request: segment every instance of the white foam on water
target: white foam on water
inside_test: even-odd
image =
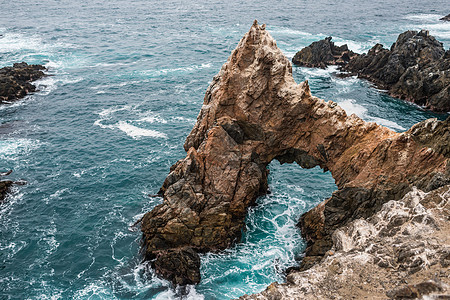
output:
[[[174,68],[170,68],[155,70],[148,70],[140,71],[139,73],[146,76],[153,77],[162,76],[173,73],[190,73],[194,71],[202,69],[211,68],[213,64],[209,63],[204,63],[200,65],[193,65],[185,67]]]
[[[119,121],[118,125],[117,123],[117,128],[121,130],[131,137],[137,139],[135,138],[144,137],[166,138],[167,138],[167,135],[163,133],[154,130],[141,128],[138,127],[130,124],[124,121]]]
[[[176,117],[171,118],[171,120],[182,122],[184,123],[195,124],[197,120],[196,119],[188,118],[180,116],[176,116]]]
[[[373,46],[373,42],[372,41],[368,42],[357,42],[352,40],[348,40],[337,37],[333,37],[332,41],[334,41],[336,46],[341,46],[345,44],[347,44],[348,48],[353,51],[357,53],[362,53],[366,52]]]
[[[414,14],[405,16],[404,15],[404,19],[407,19],[417,21],[439,21],[439,19],[443,17],[443,16],[436,14]]]
[[[100,112],[98,114],[101,118],[95,121],[94,125],[100,127],[104,129],[118,129],[124,132],[129,136],[135,139],[142,137],[167,138],[166,134],[152,129],[142,128],[135,125],[131,124],[131,122],[153,123],[162,123],[166,125],[167,121],[161,117],[150,112],[140,113],[135,111],[137,106],[125,105],[123,106],[115,106],[110,108],[104,109]],[[140,119],[123,121],[125,120],[120,120],[117,122],[113,122],[113,124],[104,124],[103,122],[112,120],[116,112],[120,112],[123,111],[129,111],[142,116]]]
[[[47,47],[43,43],[41,38],[35,36],[31,36],[25,37],[24,35],[17,33],[5,33],[0,40],[0,53],[7,53],[25,50],[34,50],[39,51]]]
[[[50,224],[50,226],[46,232],[46,236],[42,238],[47,244],[49,249],[45,250],[48,255],[49,255],[55,252],[58,247],[59,247],[60,243],[56,240],[55,235],[57,231],[56,226],[53,220],[52,220]]]
[[[413,15],[409,15],[404,18],[415,22],[408,25],[403,28],[405,30],[409,30],[412,28],[416,30],[420,30],[422,29],[429,30],[431,35],[435,36],[439,40],[445,43],[448,49],[450,37],[450,22],[442,21],[438,19],[445,17],[443,15],[433,14],[417,14]]]
[[[333,66],[328,66],[326,69],[316,68],[299,67],[298,69],[308,77],[308,76],[315,77],[332,77],[332,73],[334,73],[338,72],[338,66],[331,65]]]
[[[382,118],[369,116],[368,119],[369,120],[378,123],[376,124],[382,125],[389,128],[404,131],[407,129],[396,123],[396,122],[385,119]]]
[[[125,81],[117,83],[106,84],[94,86],[95,87],[90,87],[90,89],[97,90],[101,89],[101,90],[105,89],[116,88],[125,87],[123,86],[138,84],[146,82],[148,82],[148,80],[133,80],[131,81]]]
[[[422,29],[430,30],[430,34],[434,36],[439,39],[444,39],[449,40],[450,38],[450,22],[441,22],[443,23],[435,24],[423,24],[419,27]]]
[[[359,104],[358,105],[354,99],[346,99],[342,101],[337,101],[337,102],[341,108],[342,108],[346,111],[347,115],[356,114],[358,117],[363,118],[365,117],[367,113],[367,109],[363,106]]]
[[[18,138],[14,139],[6,139],[0,140],[0,159],[11,160],[17,160],[18,156],[28,153],[33,150],[39,148],[40,144],[39,140],[33,140],[22,138]]]
[[[43,200],[47,205],[53,199],[61,199],[61,196],[65,193],[69,192],[71,190],[68,188],[64,188],[59,190],[58,190],[54,193],[50,195],[50,196],[43,199]]]
[[[268,31],[273,35],[282,35],[301,36],[305,36],[309,37],[313,36],[313,34],[306,32],[289,28],[288,27],[268,26],[267,27]],[[321,37],[326,37],[326,36],[322,34],[314,35],[314,36]]]
[[[123,106],[115,106],[110,108],[104,109],[100,112],[97,114],[102,117],[104,117],[102,118],[108,117],[112,114],[116,112],[127,110],[127,111],[133,109],[134,107],[130,105],[125,105]]]
[[[17,242],[13,242],[7,245],[1,245],[0,243],[0,249],[1,253],[6,254],[7,259],[11,259],[12,258],[21,250],[27,245],[27,242],[23,241],[15,241]]]
[[[103,286],[100,282],[93,282],[95,283],[91,283],[84,288],[76,292],[74,296],[73,295],[73,299],[78,299],[82,300],[89,299],[118,299],[113,295],[112,291]]]
[[[55,76],[50,76],[44,77],[38,80],[33,82],[33,83],[36,87],[38,94],[43,95],[47,95],[51,93],[57,89],[58,87],[63,86],[69,84],[73,84],[79,82],[83,80],[83,78],[70,78],[67,76],[62,76],[59,75]]]
[[[356,103],[356,100],[352,99],[346,99],[341,101],[337,101],[340,107],[344,109],[348,115],[355,114],[362,119],[371,122],[375,122],[380,125],[382,125],[395,130],[405,130],[407,129],[393,121],[378,117],[368,115],[368,109],[362,105]]]

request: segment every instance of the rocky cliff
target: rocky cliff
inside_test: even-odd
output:
[[[197,283],[200,279],[198,253],[224,249],[239,241],[248,207],[254,204],[256,198],[267,191],[267,166],[274,158],[282,163],[296,163],[305,169],[319,166],[326,171],[330,171],[338,187],[331,197],[301,218],[300,225],[309,244],[301,268],[305,270],[320,262],[333,246],[333,232],[357,219],[372,217],[387,201],[400,199],[416,187],[427,192],[450,183],[449,138],[449,121],[430,120],[420,123],[404,133],[397,133],[374,123],[365,122],[355,115],[348,116],[336,103],[312,96],[307,82],[295,83],[290,62],[277,47],[276,43],[269,33],[255,21],[249,32],[245,35],[208,88],[196,124],[183,145],[188,155],[173,165],[159,192],[164,201],[145,215],[142,220],[143,248],[146,259],[151,260],[157,273],[177,284]],[[437,139],[444,140],[443,146]]]
[[[29,65],[24,62],[20,63],[16,63],[11,67],[5,67],[0,69],[0,103],[9,102],[22,98],[30,92],[34,92],[36,88],[31,82],[36,80],[45,76],[45,74],[41,71],[46,69],[41,65]]]
[[[366,53],[361,55],[345,51],[339,51],[331,49],[346,49],[346,45],[336,48],[332,43],[330,38],[316,42],[298,52],[293,59],[293,63],[301,66],[314,67],[323,67],[336,64],[341,65],[341,70],[347,71],[351,75],[356,75],[374,82],[379,88],[387,90],[390,95],[413,102],[426,108],[438,112],[450,112],[450,50],[445,51],[443,44],[438,41],[426,31],[421,31],[407,31],[399,35],[396,42],[389,49],[385,49],[382,44],[377,44]]]

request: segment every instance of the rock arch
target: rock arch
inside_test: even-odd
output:
[[[177,284],[197,283],[200,279],[199,271],[200,261],[197,253],[225,249],[240,239],[247,208],[255,202],[256,198],[267,191],[267,165],[274,159],[284,162],[296,162],[305,169],[319,166],[325,170],[330,170],[338,188],[329,199],[304,215],[300,221],[302,232],[309,243],[303,263],[304,269],[319,260],[331,245],[330,232],[354,218],[373,214],[386,200],[401,198],[414,184],[426,190],[432,182],[448,181],[450,172],[449,155],[417,138],[417,132],[427,132],[433,135],[437,128],[448,128],[448,124],[432,120],[420,123],[405,133],[397,133],[374,123],[366,123],[355,115],[348,116],[336,103],[312,96],[307,82],[296,84],[292,76],[292,66],[266,30],[255,21],[209,86],[197,122],[185,142],[186,157],[173,165],[159,192],[164,202],[145,215],[142,221],[145,258],[152,261],[157,273]]]

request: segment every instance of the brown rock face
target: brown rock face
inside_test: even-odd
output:
[[[450,173],[449,156],[433,148],[435,144],[417,139],[413,133],[440,127],[442,123],[436,120],[428,121],[404,133],[397,133],[376,124],[365,122],[355,115],[347,116],[344,110],[331,101],[327,102],[311,95],[307,81],[297,85],[292,76],[291,63],[277,47],[275,42],[263,25],[259,26],[255,21],[249,32],[245,35],[213,81],[207,91],[195,126],[187,138],[184,146],[188,155],[173,165],[160,191],[163,202],[145,215],[142,221],[145,259],[155,259],[154,264],[157,272],[165,276],[165,271],[158,269],[160,257],[167,259],[173,258],[180,264],[194,260],[191,250],[198,252],[215,251],[227,248],[240,239],[247,208],[267,190],[267,165],[274,159],[284,163],[297,163],[304,168],[319,166],[325,170],[330,170],[339,188],[332,197],[302,217],[301,224],[309,245],[306,255],[317,261],[332,246],[331,233],[338,227],[356,218],[372,215],[386,201],[400,198],[415,185],[425,190],[434,178],[439,178],[432,187],[448,180]],[[174,276],[166,277],[176,283],[182,282],[183,274],[177,274],[178,279],[173,280]]]

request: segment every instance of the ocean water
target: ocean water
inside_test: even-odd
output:
[[[330,195],[336,187],[330,174],[317,169],[305,170],[296,165],[281,165],[277,162],[270,163],[270,194],[260,198],[257,206],[250,208],[242,241],[232,248],[221,253],[202,255],[202,283],[179,290],[154,275],[139,253],[141,237],[140,230],[132,226],[143,214],[163,200],[146,196],[157,192],[173,163],[186,156],[182,146],[195,121],[209,83],[256,18],[267,27],[287,57],[314,41],[330,35],[340,44],[347,43],[352,50],[363,52],[379,41],[389,47],[399,33],[409,29],[427,29],[449,48],[450,44],[450,24],[437,20],[450,12],[449,2],[444,0],[402,1],[277,1],[135,1],[0,0],[0,67],[21,61],[45,64],[52,75],[36,82],[40,91],[13,104],[0,106],[0,171],[15,170],[8,178],[26,180],[29,184],[16,187],[5,203],[0,205],[0,299],[227,299],[263,290],[271,282],[284,280],[283,270],[300,260],[305,245],[295,225],[300,215]],[[335,68],[323,70],[293,67],[296,82],[308,79],[314,95],[337,102],[348,112],[401,132],[417,122],[432,117],[445,118],[388,96],[365,81],[354,78],[339,79],[333,76]]]

